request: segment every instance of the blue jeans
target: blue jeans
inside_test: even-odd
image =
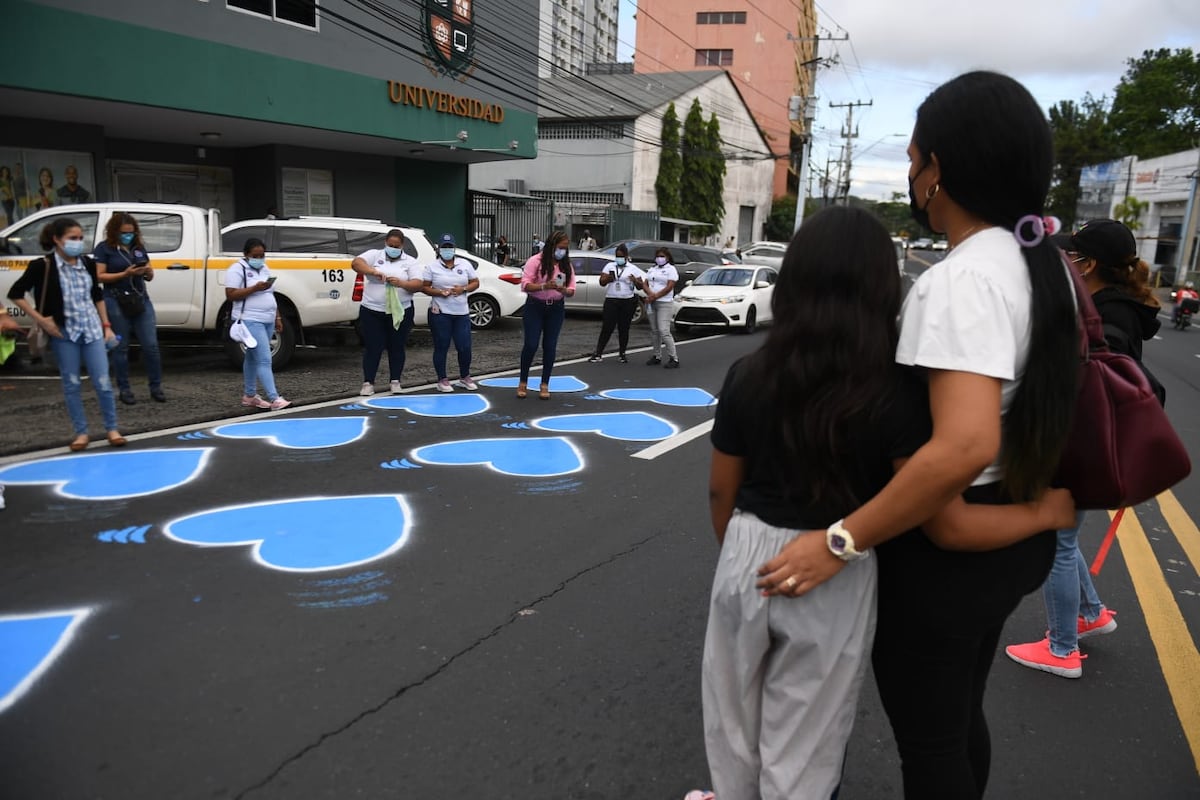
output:
[[[242,320],[257,342],[257,348],[246,349],[243,364],[244,394],[248,396],[256,395],[256,381],[261,386],[268,401],[273,401],[279,397],[274,381],[271,362],[270,340],[274,330],[274,324],[250,320]]]
[[[390,313],[377,311],[361,306],[358,319],[359,331],[364,343],[363,357],[362,362],[364,382],[373,383],[376,377],[383,352],[387,350],[389,361],[389,374],[392,381],[400,380],[406,360],[406,344],[414,323],[414,310],[411,305],[406,308],[400,328],[395,329]]]
[[[148,296],[144,298],[145,308],[142,314],[131,319],[124,316],[115,298],[106,293],[105,300],[108,317],[115,334],[120,337],[120,343],[112,352],[112,369],[118,388],[123,391],[130,389],[128,352],[131,333],[135,335],[140,345],[145,364],[149,386],[151,390],[161,389],[162,375],[161,357],[156,334],[156,315],[152,304]]]
[[[1051,654],[1063,658],[1078,648],[1077,617],[1082,616],[1088,621],[1094,621],[1104,608],[1092,582],[1087,563],[1078,546],[1078,537],[1086,512],[1077,512],[1077,523],[1075,528],[1057,531],[1057,546],[1052,568],[1043,586],[1043,598],[1046,606]]]
[[[114,395],[109,375],[107,352],[103,339],[87,343],[52,337],[50,341],[59,368],[67,410],[77,437],[88,433],[88,425],[83,403],[81,388],[81,368],[86,366],[98,400],[106,431],[117,431],[117,419]]]
[[[457,354],[459,369],[459,377],[469,377],[472,355],[470,318],[468,314],[454,315],[443,313],[430,313],[427,317],[433,337],[433,364],[439,381],[447,378],[446,363],[451,341],[453,341]]]
[[[520,358],[520,382],[527,382],[532,363],[540,342],[543,353],[541,385],[548,388],[556,356],[557,343],[565,318],[565,302],[560,299],[549,304],[542,300],[530,297],[526,301],[523,312],[523,320],[524,342]]]

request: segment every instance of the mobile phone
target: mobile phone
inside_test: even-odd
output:
[[[272,276],[267,279],[266,284],[267,282],[268,286],[272,286],[277,279],[277,277],[276,276]]]

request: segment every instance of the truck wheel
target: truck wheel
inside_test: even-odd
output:
[[[645,321],[646,317],[644,304],[640,300],[634,304],[634,312],[631,319],[631,324],[638,324]]]
[[[481,330],[493,327],[498,321],[500,314],[500,310],[497,302],[487,295],[471,295],[468,299],[469,315],[472,329]]]
[[[272,370],[281,370],[289,363],[295,351],[296,338],[296,326],[293,318],[285,314],[283,318],[283,333],[273,334],[269,344],[272,357]],[[225,316],[219,329],[222,339],[223,346],[231,365],[237,369],[241,369],[244,362],[246,348],[240,342],[235,342],[229,338],[228,331],[232,321],[231,316]]]

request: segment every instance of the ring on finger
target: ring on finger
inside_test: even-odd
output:
[[[789,590],[793,590],[796,586],[798,582],[794,576],[789,576],[783,583],[784,587]]]

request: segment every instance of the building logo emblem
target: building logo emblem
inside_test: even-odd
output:
[[[473,67],[476,32],[473,20],[473,0],[425,0],[424,29],[427,49],[438,72],[454,76],[462,75]]]

